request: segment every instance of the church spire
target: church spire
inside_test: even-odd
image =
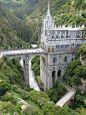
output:
[[[48,7],[47,14],[49,17],[50,13],[50,7],[49,0],[48,1]]]

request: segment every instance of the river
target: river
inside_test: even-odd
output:
[[[29,82],[30,88],[33,88],[35,90],[40,91],[40,88],[39,88],[37,83],[35,79],[34,73],[31,69],[31,60],[30,58],[29,65]],[[23,68],[23,58],[22,60],[21,58],[20,63],[22,66]]]

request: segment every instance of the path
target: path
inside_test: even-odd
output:
[[[65,82],[61,79],[59,79],[59,82],[69,91],[74,90],[72,88],[65,84]]]
[[[75,89],[72,89],[68,86],[61,80],[59,80],[61,84],[65,86],[68,91],[61,99],[57,101],[56,105],[60,105],[58,106],[62,107],[75,95],[76,91]]]
[[[24,103],[26,105],[31,106],[31,105],[27,103],[27,102],[20,98],[14,95],[12,95],[18,99],[18,101]],[[13,93],[6,92],[6,93],[11,94]]]

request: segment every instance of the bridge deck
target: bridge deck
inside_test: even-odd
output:
[[[35,49],[21,49],[7,50],[2,50],[1,52],[1,56],[0,57],[4,55],[15,55],[20,54],[18,55],[25,54],[42,54],[46,53],[43,49],[39,48]]]
[[[56,104],[56,105],[60,105],[58,106],[62,107],[70,100],[73,95],[75,95],[76,91],[74,90],[72,90],[69,92],[60,99]]]

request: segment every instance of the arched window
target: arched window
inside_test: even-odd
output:
[[[59,49],[59,45],[56,45],[56,49]]]
[[[67,62],[67,57],[65,55],[64,59],[64,62]]]
[[[70,45],[66,44],[66,48],[70,47],[68,46]]]
[[[53,63],[56,63],[57,59],[55,56],[53,59]]]
[[[64,45],[61,45],[61,48],[64,48]]]
[[[73,57],[72,60],[70,61],[73,61]]]
[[[57,34],[56,37],[57,38],[58,38]]]

